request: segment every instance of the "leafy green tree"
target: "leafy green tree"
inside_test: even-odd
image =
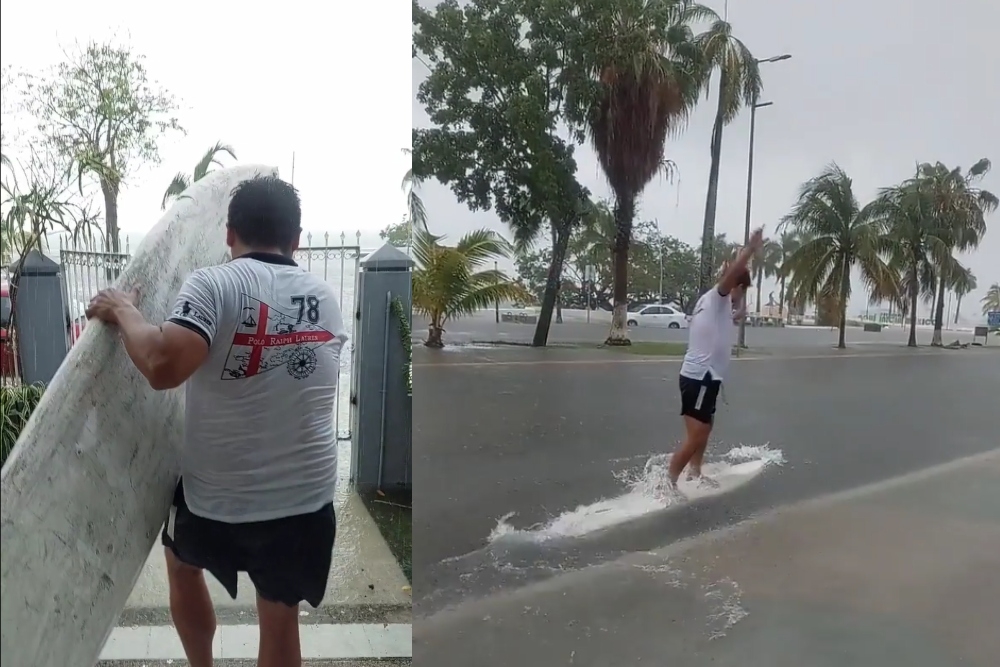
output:
[[[872,299],[897,298],[897,275],[882,257],[892,243],[884,228],[875,222],[868,206],[862,209],[854,193],[852,180],[841,168],[834,164],[801,186],[796,204],[782,223],[782,229],[796,230],[808,239],[786,259],[786,270],[790,276],[789,287],[795,302],[834,302],[838,310],[839,330],[838,348],[846,348],[847,305],[852,294],[851,271],[857,267]]]
[[[990,312],[1000,310],[1000,283],[993,283],[988,289],[986,293],[981,299],[982,313],[984,316]]]
[[[975,186],[990,172],[991,164],[988,159],[982,159],[965,172],[960,168],[950,169],[941,163],[918,165],[915,184],[925,192],[928,199],[927,215],[935,220],[934,227],[941,230],[943,245],[937,247],[938,254],[933,258],[936,272],[933,296],[935,300],[934,317],[934,330],[931,345],[941,346],[944,315],[944,294],[949,285],[962,276],[965,270],[953,256],[953,252],[967,252],[977,247],[986,232],[986,215],[996,210],[998,205],[998,197],[990,191]]]
[[[759,316],[761,312],[762,284],[763,279],[778,276],[782,260],[782,249],[780,243],[772,239],[765,239],[763,245],[753,259],[751,269],[753,273],[756,291],[755,313]]]
[[[218,156],[223,153],[229,155],[233,160],[237,159],[234,150],[231,146],[218,142],[208,149],[196,165],[190,175],[180,172],[175,175],[165,192],[161,204],[161,210],[165,210],[168,203],[182,194],[191,184],[200,180],[208,174],[213,166],[224,166]]]
[[[790,229],[784,229],[779,234],[777,242],[780,249],[779,263],[777,273],[779,280],[779,314],[783,317],[785,312],[784,309],[787,298],[786,287],[786,282],[788,275],[786,269],[788,260],[802,244],[802,237],[796,230]]]
[[[683,0],[622,0],[614,3],[593,0],[582,3],[581,13],[585,18],[587,42],[593,45],[590,57],[586,61],[599,81],[599,102],[589,116],[591,138],[602,169],[615,196],[614,215],[617,229],[614,250],[614,308],[611,328],[606,345],[630,345],[626,323],[629,276],[629,248],[638,197],[655,175],[662,170],[665,143],[669,133],[679,131],[699,99],[706,80],[705,58],[690,25],[697,22],[719,20],[718,14],[705,6]]]
[[[411,228],[408,218],[404,218],[401,222],[389,225],[379,232],[380,238],[385,241],[398,248],[405,248],[411,245]]]
[[[510,244],[493,231],[484,229],[471,232],[463,236],[453,248],[441,244],[443,238],[419,229],[414,235],[413,253],[416,264],[413,279],[413,309],[429,319],[429,331],[425,346],[436,348],[444,347],[443,337],[445,323],[463,316],[471,315],[499,301],[515,300],[525,296],[524,289],[502,272],[489,267],[496,260],[507,257],[511,250]]]
[[[159,164],[158,140],[167,132],[183,130],[174,114],[177,108],[173,96],[150,80],[142,57],[128,49],[105,43],[91,42],[75,53],[71,53],[49,73],[25,77],[28,110],[37,118],[39,131],[60,156],[69,162],[82,193],[84,176],[96,179],[103,195],[106,245],[114,252],[120,252],[120,238],[117,207],[120,188],[141,164]]]
[[[698,45],[712,72],[718,70],[719,87],[716,112],[710,148],[711,162],[703,228],[703,239],[714,238],[721,158],[723,128],[735,119],[744,106],[750,106],[756,103],[762,86],[757,60],[746,46],[732,34],[732,27],[727,21],[716,20],[708,31],[698,36]],[[708,253],[714,249],[711,244],[702,243],[702,266],[699,288],[703,292],[709,289],[715,281],[713,270],[718,261]]]
[[[416,97],[425,108],[434,127],[413,131],[413,178],[434,178],[450,187],[455,196],[473,210],[493,210],[513,231],[515,244],[522,250],[539,240],[548,226],[552,243],[552,255],[533,345],[545,346],[572,231],[579,223],[589,203],[587,190],[577,181],[574,147],[585,138],[574,127],[571,111],[585,107],[593,84],[578,56],[585,20],[578,2],[567,0],[472,0],[461,5],[455,0],[445,0],[431,10],[412,4],[414,56],[430,70]]]
[[[408,224],[420,229],[427,231],[427,220],[426,211],[422,200],[417,192],[421,179],[414,177],[412,165],[404,175],[401,186],[407,197],[407,216]],[[404,147],[403,152],[408,155],[412,155],[412,149]]]
[[[882,189],[876,199],[869,207],[869,218],[885,230],[887,235],[885,249],[888,254],[890,268],[896,277],[899,294],[904,295],[906,308],[910,321],[909,346],[916,347],[917,308],[921,298],[933,299],[939,274],[942,270],[941,261],[957,264],[951,256],[948,232],[939,219],[930,215],[931,207],[929,193],[917,179],[911,179],[900,184]],[[945,270],[952,269],[950,264]]]
[[[977,289],[977,280],[971,269],[966,268],[954,276],[950,286],[956,297],[956,304],[954,316],[954,324],[958,325],[961,303],[963,298]]]

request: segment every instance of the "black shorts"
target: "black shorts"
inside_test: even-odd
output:
[[[701,380],[691,378],[681,375],[679,381],[681,397],[681,415],[688,416],[706,424],[713,424],[716,406],[722,382],[713,378],[710,372],[706,372],[705,376]]]
[[[259,595],[266,600],[294,607],[304,600],[314,607],[318,607],[324,595],[331,566],[336,527],[335,513],[332,502],[316,512],[266,521],[245,523],[227,523],[199,517],[191,512],[185,501],[182,483],[178,483],[171,512],[162,532],[162,543],[183,563],[208,571],[222,584],[234,600],[237,594],[237,575],[241,570],[247,572]]]

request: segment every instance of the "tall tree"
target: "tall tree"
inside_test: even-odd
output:
[[[928,197],[927,214],[935,220],[931,226],[940,231],[943,243],[934,247],[938,252],[932,259],[937,270],[934,294],[934,330],[931,345],[941,346],[944,317],[944,295],[946,290],[964,270],[953,256],[953,252],[966,252],[978,246],[986,232],[986,215],[996,210],[998,205],[998,197],[990,191],[975,186],[989,173],[991,162],[984,157],[965,172],[960,168],[950,169],[940,162],[933,164],[926,163],[918,166],[914,182]]]
[[[722,20],[716,20],[710,29],[698,37],[699,45],[712,71],[718,70],[719,87],[716,112],[710,148],[711,160],[702,238],[707,240],[714,237],[721,159],[723,127],[733,121],[744,107],[754,105],[758,99],[762,86],[757,60],[744,43],[733,35],[731,24]],[[714,283],[714,269],[718,260],[711,255],[713,244],[702,242],[702,265],[699,288],[703,293]]]
[[[982,298],[980,302],[982,307],[982,314],[986,315],[987,313],[1000,310],[1000,283],[993,283],[988,289],[986,293]]]
[[[759,316],[761,312],[762,284],[764,279],[778,275],[782,260],[782,249],[779,243],[772,239],[765,239],[762,246],[753,259],[751,269],[753,273],[756,290],[755,313]]]
[[[838,348],[846,348],[847,305],[852,293],[851,272],[854,267],[859,269],[870,298],[883,299],[896,298],[896,275],[883,258],[890,242],[883,228],[873,220],[869,207],[862,209],[854,193],[852,179],[836,164],[828,167],[819,175],[801,186],[796,204],[782,223],[782,228],[798,231],[808,239],[786,259],[786,269],[790,277],[789,288],[796,302],[834,302],[838,310],[839,329]]]
[[[948,232],[939,219],[931,214],[931,199],[928,192],[917,179],[911,179],[898,185],[882,189],[870,208],[872,220],[877,220],[889,237],[886,246],[889,257],[889,266],[897,277],[898,292],[905,296],[905,303],[910,325],[908,345],[916,348],[917,307],[922,296],[930,301],[934,296],[939,276],[952,267],[943,270],[941,262],[947,260],[954,262],[951,254]]]
[[[958,325],[961,303],[963,298],[974,291],[977,287],[977,280],[971,269],[966,268],[954,276],[950,286],[956,297],[956,303],[954,315],[954,324]]]
[[[801,245],[802,241],[801,236],[794,230],[790,229],[786,229],[780,232],[778,240],[778,244],[780,248],[780,257],[778,270],[779,284],[779,313],[783,318],[785,313],[784,308],[787,297],[786,292],[786,283],[788,275],[786,269],[787,261]]]
[[[493,210],[513,231],[515,244],[523,250],[540,238],[548,225],[552,242],[551,263],[533,342],[538,347],[546,344],[570,237],[589,205],[589,194],[576,178],[575,146],[583,141],[582,133],[566,128],[577,125],[593,86],[578,56],[584,25],[578,2],[567,0],[472,0],[461,5],[455,0],[445,0],[430,11],[413,2],[414,57],[429,68],[428,78],[419,85],[417,99],[427,109],[433,128],[413,130],[413,178],[434,178],[449,186],[458,199],[474,210]]]
[[[427,231],[427,220],[426,211],[422,200],[417,190],[422,180],[414,176],[413,170],[412,166],[405,172],[401,187],[407,197],[407,218],[408,224],[416,229]],[[403,152],[408,155],[412,155],[412,149],[404,147]]]
[[[142,56],[125,47],[118,47],[108,43],[93,42],[70,54],[49,73],[25,77],[28,107],[37,120],[40,133],[62,157],[69,162],[81,190],[84,178],[93,178],[99,184],[104,202],[106,246],[113,252],[120,252],[120,238],[117,207],[120,188],[142,163],[159,164],[158,140],[168,131],[184,131],[174,114],[177,108],[173,96],[150,80]]]
[[[453,248],[440,243],[444,238],[419,229],[414,236],[413,252],[416,263],[413,279],[413,309],[429,319],[429,331],[425,346],[436,348],[443,347],[444,326],[448,321],[472,314],[497,302],[516,299],[524,296],[523,289],[502,272],[488,267],[496,259],[508,256],[511,249],[507,241],[491,230],[477,230],[464,235]]]
[[[691,27],[695,22],[719,20],[718,14],[705,6],[685,0],[622,0],[612,3],[595,0],[582,4],[588,39],[595,46],[589,62],[600,85],[599,102],[590,117],[590,135],[602,169],[615,196],[616,237],[614,251],[615,283],[612,325],[606,345],[630,345],[626,319],[628,295],[629,249],[638,196],[662,168],[665,143],[668,135],[682,128],[687,117],[696,104],[704,87],[706,71],[703,55]]]
[[[219,154],[227,154],[233,161],[237,159],[234,150],[231,146],[218,142],[208,149],[196,165],[190,175],[180,172],[175,175],[165,192],[161,204],[161,210],[165,210],[168,203],[174,199],[180,197],[184,191],[194,183],[205,177],[210,171],[213,166],[224,166],[219,158]]]

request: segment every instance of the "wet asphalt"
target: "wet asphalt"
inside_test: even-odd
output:
[[[528,349],[416,351],[414,374],[414,468],[421,485],[414,491],[414,611],[418,618],[469,601],[633,553],[650,550],[739,521],[778,506],[882,480],[1000,446],[997,410],[1000,388],[1000,348],[953,351],[903,348],[896,343],[858,345],[844,353],[830,350],[830,340],[817,336],[812,344],[781,346],[779,339],[732,365],[708,456],[741,444],[781,449],[788,460],[728,494],[693,502],[685,511],[658,513],[584,538],[540,545],[489,547],[487,539],[500,517],[513,513],[510,523],[523,528],[625,490],[616,475],[641,467],[652,454],[671,451],[682,435],[677,388],[677,359],[649,359],[603,350],[542,350]]]

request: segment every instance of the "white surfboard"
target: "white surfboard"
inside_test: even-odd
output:
[[[55,376],[0,473],[0,585],[3,589],[0,616],[0,660],[11,667],[93,667],[143,567],[165,518],[176,480],[175,453],[183,421],[181,390],[154,392],[128,359],[116,334],[103,324],[88,325]],[[278,174],[276,169],[263,166],[242,166],[213,172],[190,187],[143,240],[117,283],[141,288],[140,309],[149,321],[162,322],[184,280],[195,269],[223,262],[227,255],[224,229],[231,192],[238,183],[257,174]]]
[[[715,481],[716,486],[682,478],[678,485],[682,495],[668,493],[666,483],[670,454],[660,454],[650,457],[642,471],[622,480],[629,489],[624,494],[577,507],[561,514],[546,522],[526,529],[515,528],[510,522],[514,515],[508,514],[501,517],[489,538],[489,542],[516,541],[543,542],[556,539],[568,539],[584,537],[592,533],[631,521],[654,512],[673,511],[683,507],[693,500],[724,494],[747,483],[762,473],[769,465],[781,465],[784,460],[782,452],[764,446],[737,446],[724,454],[721,461],[705,464],[703,472]]]

